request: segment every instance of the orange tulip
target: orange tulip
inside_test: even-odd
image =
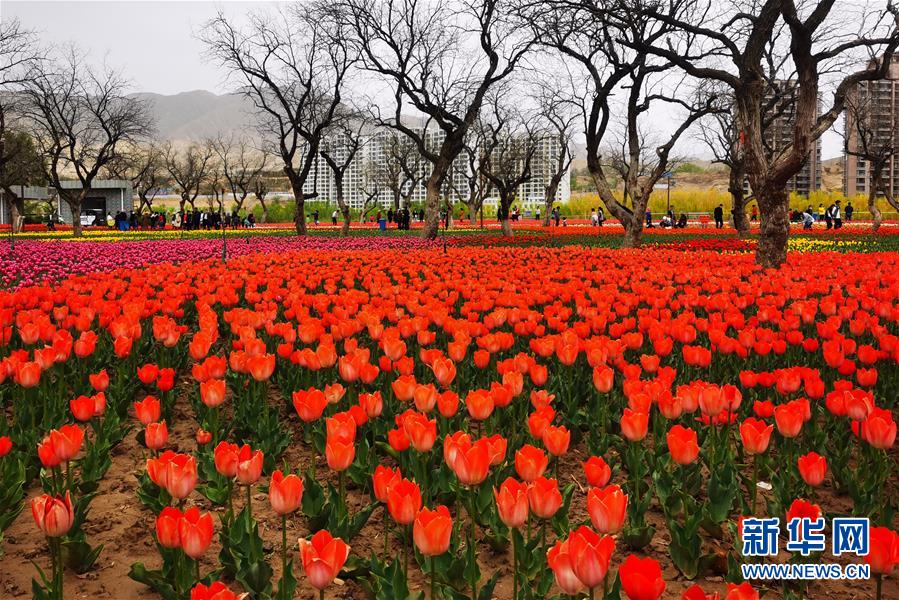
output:
[[[32,515],[37,526],[47,537],[60,537],[66,535],[73,525],[74,519],[74,513],[70,495],[67,490],[65,496],[52,496],[44,494],[33,499],[31,503]]]
[[[669,431],[666,436],[667,444],[671,458],[676,463],[680,465],[687,465],[692,463],[697,459],[700,450],[698,444],[696,432],[690,428],[686,428],[680,425],[674,425]]]
[[[179,523],[179,532],[182,550],[187,555],[196,560],[202,556],[211,543],[214,530],[212,515],[208,513],[201,514],[199,508],[193,507],[185,511]]]
[[[798,458],[797,462],[799,470],[803,480],[810,486],[815,487],[819,486],[823,481],[826,473],[827,465],[826,459],[822,456],[814,452],[811,452]]]
[[[494,495],[497,506],[499,517],[508,528],[521,528],[527,520],[529,508],[528,491],[527,484],[519,482],[513,478],[509,477],[501,485],[499,490],[494,489]]]
[[[388,511],[393,519],[400,525],[407,525],[412,524],[421,507],[422,501],[419,486],[415,483],[406,479],[402,479],[390,487],[387,496],[387,501]]]
[[[153,396],[146,396],[144,400],[134,402],[135,413],[138,420],[144,426],[159,420],[161,415],[161,406],[159,400]]]
[[[336,439],[328,439],[325,446],[325,452],[327,463],[330,469],[339,472],[346,470],[353,462],[355,458],[355,442],[351,441],[346,443]]]
[[[603,487],[608,483],[611,478],[611,469],[601,457],[593,456],[583,463],[583,467],[588,484],[593,487]]]
[[[540,476],[528,485],[528,502],[531,510],[537,518],[545,519],[549,519],[553,517],[561,506],[563,501],[556,479],[548,479]]]
[[[460,483],[469,486],[479,485],[486,479],[491,462],[491,450],[490,443],[485,439],[480,439],[473,443],[459,445],[453,454],[454,458],[449,465],[456,475]]]
[[[275,470],[271,477],[269,488],[269,500],[273,510],[280,515],[286,515],[296,511],[301,505],[304,488],[303,481],[300,477],[294,474],[289,474],[285,476],[280,470]]]
[[[424,413],[430,412],[434,407],[438,398],[438,393],[436,388],[431,384],[424,385],[420,384],[415,387],[413,394],[414,403],[417,409]]]
[[[180,528],[180,522],[183,517],[181,511],[173,507],[165,507],[157,517],[156,522],[156,534],[157,540],[163,547],[172,549],[181,547]]]
[[[21,387],[26,389],[35,387],[39,384],[42,370],[40,365],[36,362],[24,362],[19,364],[14,374],[14,381]]]
[[[759,600],[760,597],[758,592],[753,588],[749,582],[744,582],[738,585],[730,583],[727,584],[727,591],[724,600]]]
[[[598,366],[593,369],[593,382],[596,389],[601,393],[607,393],[611,391],[614,383],[614,371],[607,366]]]
[[[326,396],[323,392],[314,388],[310,388],[307,390],[303,390],[292,393],[293,406],[301,420],[308,423],[318,420],[322,415],[324,410],[328,403]]]
[[[666,586],[659,563],[651,558],[641,559],[634,555],[629,555],[619,569],[619,574],[622,589],[630,600],[658,600],[664,592]]]
[[[372,478],[373,484],[373,488],[376,499],[381,502],[386,503],[390,489],[396,483],[402,480],[402,476],[399,469],[392,469],[379,464],[376,468]]]
[[[494,401],[490,393],[483,390],[473,390],[468,393],[465,400],[466,407],[471,418],[478,421],[486,420],[493,412],[494,408]]]
[[[568,547],[571,558],[573,571],[576,576],[586,587],[591,589],[601,585],[608,572],[610,561],[616,545],[614,538],[607,536],[601,536],[588,527],[582,526],[568,537]]]
[[[345,444],[351,444],[355,441],[356,433],[356,422],[348,412],[335,413],[332,417],[326,419],[326,436],[329,441],[339,442]]]
[[[151,450],[157,451],[164,447],[168,439],[168,432],[165,420],[157,423],[151,423],[147,425],[144,431],[144,441],[147,448]]]
[[[345,563],[349,553],[350,547],[339,538],[334,538],[327,530],[320,530],[308,541],[300,538],[299,545],[300,555],[304,569],[311,585],[318,590],[323,590],[336,578]]]
[[[262,472],[264,457],[262,451],[258,450],[253,450],[249,445],[245,444],[240,449],[237,455],[236,474],[236,478],[238,482],[244,485],[252,485],[256,483],[260,477]]]
[[[630,408],[625,408],[620,423],[623,436],[631,442],[636,442],[644,439],[648,431],[648,425],[649,417],[648,413],[632,411]]]
[[[201,400],[207,407],[214,408],[219,406],[225,401],[226,388],[226,384],[224,380],[220,379],[208,379],[207,381],[200,383],[200,390]]]
[[[451,516],[447,508],[441,505],[432,511],[423,507],[415,518],[413,526],[413,539],[420,552],[426,556],[439,556],[448,550],[453,527]]]
[[[587,495],[587,511],[594,527],[600,534],[615,534],[622,530],[626,516],[628,497],[617,485],[610,485],[604,488],[591,488]]]
[[[110,381],[107,371],[104,369],[95,374],[89,374],[88,378],[91,386],[97,392],[105,392],[108,388]]]
[[[191,590],[190,600],[242,600],[247,595],[243,594],[238,595],[233,592],[221,581],[217,581],[207,586],[202,583],[197,583]]]
[[[405,432],[412,446],[419,452],[426,452],[430,451],[436,441],[437,431],[437,424],[436,420],[431,420],[419,413],[414,413],[408,418],[404,419],[403,426]]]
[[[740,434],[745,450],[750,454],[761,454],[765,452],[770,442],[770,436],[774,429],[774,425],[768,425],[763,421],[750,417],[745,420],[740,426]]]
[[[774,413],[776,425],[780,434],[785,437],[790,438],[796,437],[800,432],[804,422],[802,409],[801,405],[794,402],[790,402],[783,405],[777,406]]]
[[[452,360],[445,358],[438,358],[431,366],[435,378],[443,388],[447,388],[455,378],[456,374],[456,367]]]
[[[223,476],[229,478],[235,478],[237,474],[237,467],[239,458],[240,447],[236,444],[232,444],[223,440],[215,447],[213,455],[215,467],[218,473]]]
[[[864,558],[864,562],[870,565],[872,572],[879,575],[890,575],[895,565],[899,563],[899,534],[886,527],[871,527],[869,533],[869,553]]]
[[[137,369],[137,375],[139,380],[145,385],[150,385],[155,382],[159,375],[159,369],[157,365],[153,364],[146,364]]]
[[[547,552],[547,564],[553,572],[556,582],[565,594],[572,596],[576,595],[584,589],[584,584],[577,576],[574,571],[573,558],[571,554],[569,540],[557,540],[553,547]]]
[[[543,442],[549,454],[558,457],[564,455],[567,451],[570,443],[571,435],[567,428],[563,426],[556,427],[551,425],[546,427],[543,433]]]
[[[530,445],[525,445],[515,453],[515,463],[516,471],[521,479],[529,483],[533,482],[544,473],[548,465],[548,458],[542,450]]]

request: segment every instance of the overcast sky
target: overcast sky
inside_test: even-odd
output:
[[[201,89],[221,93],[227,92],[223,74],[216,66],[203,61],[203,45],[193,36],[204,23],[222,9],[229,17],[239,18],[255,9],[271,8],[277,2],[142,1],[19,1],[1,0],[0,5],[0,19],[18,18],[26,28],[36,31],[43,43],[59,43],[72,42],[88,51],[95,61],[105,60],[110,66],[120,69],[132,81],[135,91],[170,94]],[[828,158],[841,155],[841,137],[830,131],[823,139],[823,157]],[[685,140],[680,152],[693,155],[706,154],[693,138]]]

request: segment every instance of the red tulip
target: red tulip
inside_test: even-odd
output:
[[[144,441],[147,448],[151,450],[157,451],[164,447],[168,439],[168,432],[165,420],[157,423],[151,423],[147,425],[144,431]]]
[[[733,584],[731,583],[727,584],[727,590],[724,600],[759,600],[760,597],[757,591],[753,589],[749,582],[744,582],[739,585]]]
[[[164,547],[172,549],[181,547],[180,528],[180,522],[183,517],[181,511],[173,507],[165,507],[157,517],[156,522],[156,536],[159,543]]]
[[[658,600],[666,588],[659,563],[651,558],[641,559],[634,555],[629,555],[619,569],[619,575],[622,589],[630,600]]]
[[[429,420],[424,414],[412,412],[409,416],[403,420],[403,428],[412,446],[419,452],[426,452],[430,451],[436,441],[437,431],[437,424],[436,420]]]
[[[346,443],[336,440],[328,439],[324,450],[329,468],[337,472],[346,470],[353,462],[355,458],[355,442],[353,441]]]
[[[12,449],[13,445],[10,437],[6,436],[0,436],[0,459],[8,454],[9,454]]]
[[[212,434],[209,432],[201,428],[198,428],[195,437],[197,444],[201,446],[204,446],[212,441]]]
[[[509,477],[503,482],[498,490],[494,489],[494,495],[497,506],[499,517],[506,526],[512,528],[518,528],[523,526],[527,520],[529,508],[528,491],[528,485]]]
[[[666,436],[667,444],[672,460],[676,463],[682,465],[687,465],[692,463],[697,459],[700,450],[698,444],[696,431],[679,425],[674,425],[669,431]]]
[[[143,401],[134,402],[135,413],[138,420],[144,426],[159,420],[161,415],[161,406],[159,400],[152,396],[146,396]]]
[[[780,434],[785,437],[790,438],[796,437],[800,433],[804,420],[803,410],[800,404],[793,402],[790,402],[776,407],[774,412],[776,425]]]
[[[544,428],[542,440],[549,454],[558,457],[564,455],[567,451],[570,443],[571,435],[567,428],[563,426],[556,427],[551,425]]]
[[[163,368],[165,369],[160,369],[159,376],[156,382],[156,385],[159,390],[164,393],[170,391],[174,386],[174,379],[175,373],[172,368]]]
[[[90,384],[95,391],[100,392],[105,392],[108,388],[110,381],[109,375],[105,369],[95,374],[89,374],[88,378]]]
[[[373,393],[363,393],[359,395],[359,404],[363,409],[369,418],[376,418],[380,416],[383,410],[383,402],[380,390]]]
[[[190,600],[242,600],[247,595],[243,594],[238,595],[233,592],[221,581],[217,581],[207,586],[202,583],[197,583],[191,590]]]
[[[344,412],[334,414],[332,417],[326,419],[326,436],[329,441],[336,441],[345,444],[350,444],[355,442],[356,434],[356,425],[355,421],[349,413]]]
[[[65,535],[72,527],[74,520],[74,513],[70,495],[67,490],[65,496],[52,496],[44,494],[33,499],[31,504],[32,514],[35,522],[39,529],[48,537],[60,537]]]
[[[387,495],[387,501],[388,511],[393,519],[400,525],[408,525],[412,523],[421,507],[422,501],[419,486],[415,483],[406,479],[402,479],[390,488]]]
[[[292,396],[293,405],[300,419],[307,423],[309,423],[317,420],[322,416],[324,409],[328,404],[327,399],[323,392],[314,388],[309,388],[311,389],[294,392]]]
[[[869,531],[869,551],[868,555],[864,557],[864,561],[869,564],[873,573],[883,575],[890,575],[895,565],[899,563],[899,534],[896,533],[885,527],[871,527]]]
[[[563,499],[559,490],[556,479],[548,479],[540,476],[528,485],[528,502],[531,510],[537,518],[545,519],[549,519],[554,516],[563,503]]]
[[[465,404],[471,418],[478,421],[486,420],[493,412],[494,408],[494,401],[492,396],[487,392],[483,390],[473,390],[466,395]]]
[[[763,421],[749,417],[740,426],[740,433],[742,442],[747,453],[752,454],[761,454],[765,452],[770,442],[770,436],[774,429],[774,425],[768,425]]]
[[[239,483],[246,485],[252,485],[256,483],[260,477],[262,472],[264,457],[262,451],[258,450],[253,450],[249,445],[245,444],[240,449],[237,456],[236,477]]]
[[[70,407],[73,417],[78,421],[85,422],[91,420],[94,416],[95,403],[93,399],[83,395],[70,401]]]
[[[462,445],[456,449],[452,463],[449,465],[463,485],[472,486],[482,483],[488,474],[491,461],[491,445],[486,439],[479,439],[475,443]]]
[[[199,508],[193,507],[185,511],[179,523],[179,531],[182,549],[185,554],[196,560],[202,556],[211,543],[214,530],[212,515],[208,513],[201,514]]]
[[[648,413],[632,411],[630,408],[625,408],[620,423],[623,436],[631,442],[636,442],[644,439],[648,431],[648,425],[649,417]]]
[[[819,506],[802,499],[795,499],[786,512],[786,523],[788,524],[794,519],[800,519],[807,518],[813,521],[817,520],[822,514]]]
[[[534,481],[544,473],[548,465],[548,458],[542,450],[530,445],[525,445],[515,453],[515,463],[516,471],[521,479],[529,483]]]
[[[447,508],[441,505],[433,511],[423,508],[415,518],[413,526],[413,539],[420,552],[426,556],[439,556],[448,550],[453,527],[451,516]]]
[[[682,600],[720,600],[720,594],[716,593],[710,594],[706,594],[705,592],[699,584],[695,584],[683,592],[682,596]],[[742,378],[742,372],[741,374],[741,380]]]
[[[598,366],[593,369],[593,382],[596,389],[601,393],[608,393],[612,389],[614,382],[614,371],[607,366]]]
[[[251,377],[256,381],[267,381],[271,376],[275,368],[275,356],[271,354],[264,354],[248,357],[246,366]]]
[[[450,390],[447,390],[438,395],[437,402],[438,411],[443,417],[448,418],[455,416],[458,411],[459,403],[459,399],[458,394]]]
[[[208,379],[207,381],[200,383],[200,390],[201,400],[207,407],[214,408],[219,406],[225,401],[226,385],[225,380],[219,379]]]
[[[157,365],[153,364],[145,364],[145,365],[137,369],[137,375],[139,380],[145,385],[149,385],[155,382],[159,374],[159,369]]]
[[[399,469],[392,469],[379,464],[376,468],[372,478],[375,497],[378,501],[386,503],[390,489],[396,483],[402,480],[402,476]]]
[[[604,488],[591,488],[587,495],[587,510],[594,528],[601,534],[617,534],[623,527],[626,516],[628,497],[618,485],[610,485]]]
[[[861,423],[862,436],[872,447],[885,450],[891,448],[895,443],[897,432],[897,426],[893,418],[893,413],[889,410],[874,407],[865,421]]]
[[[435,378],[443,388],[447,388],[455,378],[456,374],[456,367],[452,360],[445,358],[437,358],[431,366]]]
[[[499,434],[494,434],[494,435],[484,439],[488,448],[488,452],[490,459],[490,466],[496,466],[502,464],[505,460],[507,450],[508,440]]]
[[[583,467],[588,484],[593,487],[604,487],[609,481],[612,475],[611,470],[607,463],[601,457],[593,456],[583,463]]]
[[[826,473],[827,465],[826,458],[814,452],[810,452],[798,458],[798,467],[803,480],[809,485],[813,487],[819,486],[823,481]]]
[[[282,470],[275,470],[270,479],[269,494],[269,500],[273,510],[280,515],[286,515],[296,511],[301,505],[304,488],[303,481],[300,477],[294,474],[283,475]]]
[[[556,582],[565,594],[572,596],[577,594],[585,588],[584,584],[577,576],[574,571],[573,557],[571,553],[569,540],[557,540],[553,547],[547,552],[547,564],[553,572]]]
[[[56,430],[51,430],[42,443],[49,443],[53,453],[60,462],[66,462],[74,458],[80,450],[84,439],[84,433],[82,429],[76,425],[72,424],[70,425],[65,425]]]
[[[240,447],[236,444],[232,444],[223,440],[214,448],[214,462],[217,472],[221,475],[228,478],[234,478],[237,474],[237,466]]]
[[[616,545],[614,538],[607,536],[601,536],[588,527],[582,526],[568,537],[568,544],[574,572],[578,579],[588,588],[595,588],[603,583],[609,568],[610,560]]]
[[[197,467],[195,458],[189,455],[179,454],[169,450],[154,458],[148,459],[146,465],[148,475],[155,484],[165,489],[174,498],[179,500],[187,497],[193,490],[197,482]]]
[[[339,538],[334,538],[327,530],[320,530],[308,541],[302,538],[299,542],[299,548],[304,570],[312,586],[321,591],[334,580],[344,565],[349,554],[350,547]]]

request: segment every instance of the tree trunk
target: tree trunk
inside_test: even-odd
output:
[[[440,189],[440,184],[442,177],[439,172],[436,164],[426,184],[425,215],[425,221],[423,229],[422,236],[427,239],[436,239],[439,229],[439,207],[441,198]]]
[[[554,200],[554,193],[552,197],[547,197],[545,201],[545,213],[543,217],[542,226],[545,227],[549,227],[551,223],[551,213]]]
[[[305,216],[305,196],[302,187],[302,183],[296,175],[287,174],[290,181],[295,200],[295,217],[294,222],[297,235],[306,235],[307,231]]]
[[[869,192],[868,199],[868,209],[871,214],[873,219],[872,228],[872,232],[877,232],[882,222],[882,213],[876,205],[877,189],[872,186]]]
[[[467,204],[470,224],[473,226],[476,222],[477,217],[478,207],[476,202],[471,202]]]
[[[509,218],[501,219],[501,228],[503,236],[509,237],[513,236],[513,232]]]
[[[76,202],[66,202],[69,204],[72,214],[73,237],[82,237],[81,210],[81,205],[80,200]]]
[[[743,238],[748,237],[750,226],[745,211],[745,204],[746,204],[743,185],[744,173],[743,169],[733,165],[730,170],[729,185],[729,191],[732,196],[732,218],[733,224],[738,233],[739,237]]]
[[[789,218],[789,196],[785,188],[771,189],[767,186],[761,186],[756,192],[756,198],[759,206],[760,224],[760,234],[756,254],[756,262],[766,268],[779,268],[787,259],[787,247],[790,223]]]
[[[642,220],[640,213],[637,212],[624,218],[618,217],[624,229],[624,233],[621,245],[622,248],[637,248],[641,246],[643,233]]]
[[[13,196],[10,201],[11,228],[13,233],[20,233],[23,227],[19,220],[24,213],[24,200],[15,196]]]
[[[351,214],[350,210],[348,206],[343,206],[340,208],[343,218],[343,222],[340,235],[342,237],[348,237],[350,229],[351,221]]]

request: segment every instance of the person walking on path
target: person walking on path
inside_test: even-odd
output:
[[[714,214],[715,224],[716,229],[720,229],[724,227],[723,212],[723,204],[719,204],[714,210]]]

